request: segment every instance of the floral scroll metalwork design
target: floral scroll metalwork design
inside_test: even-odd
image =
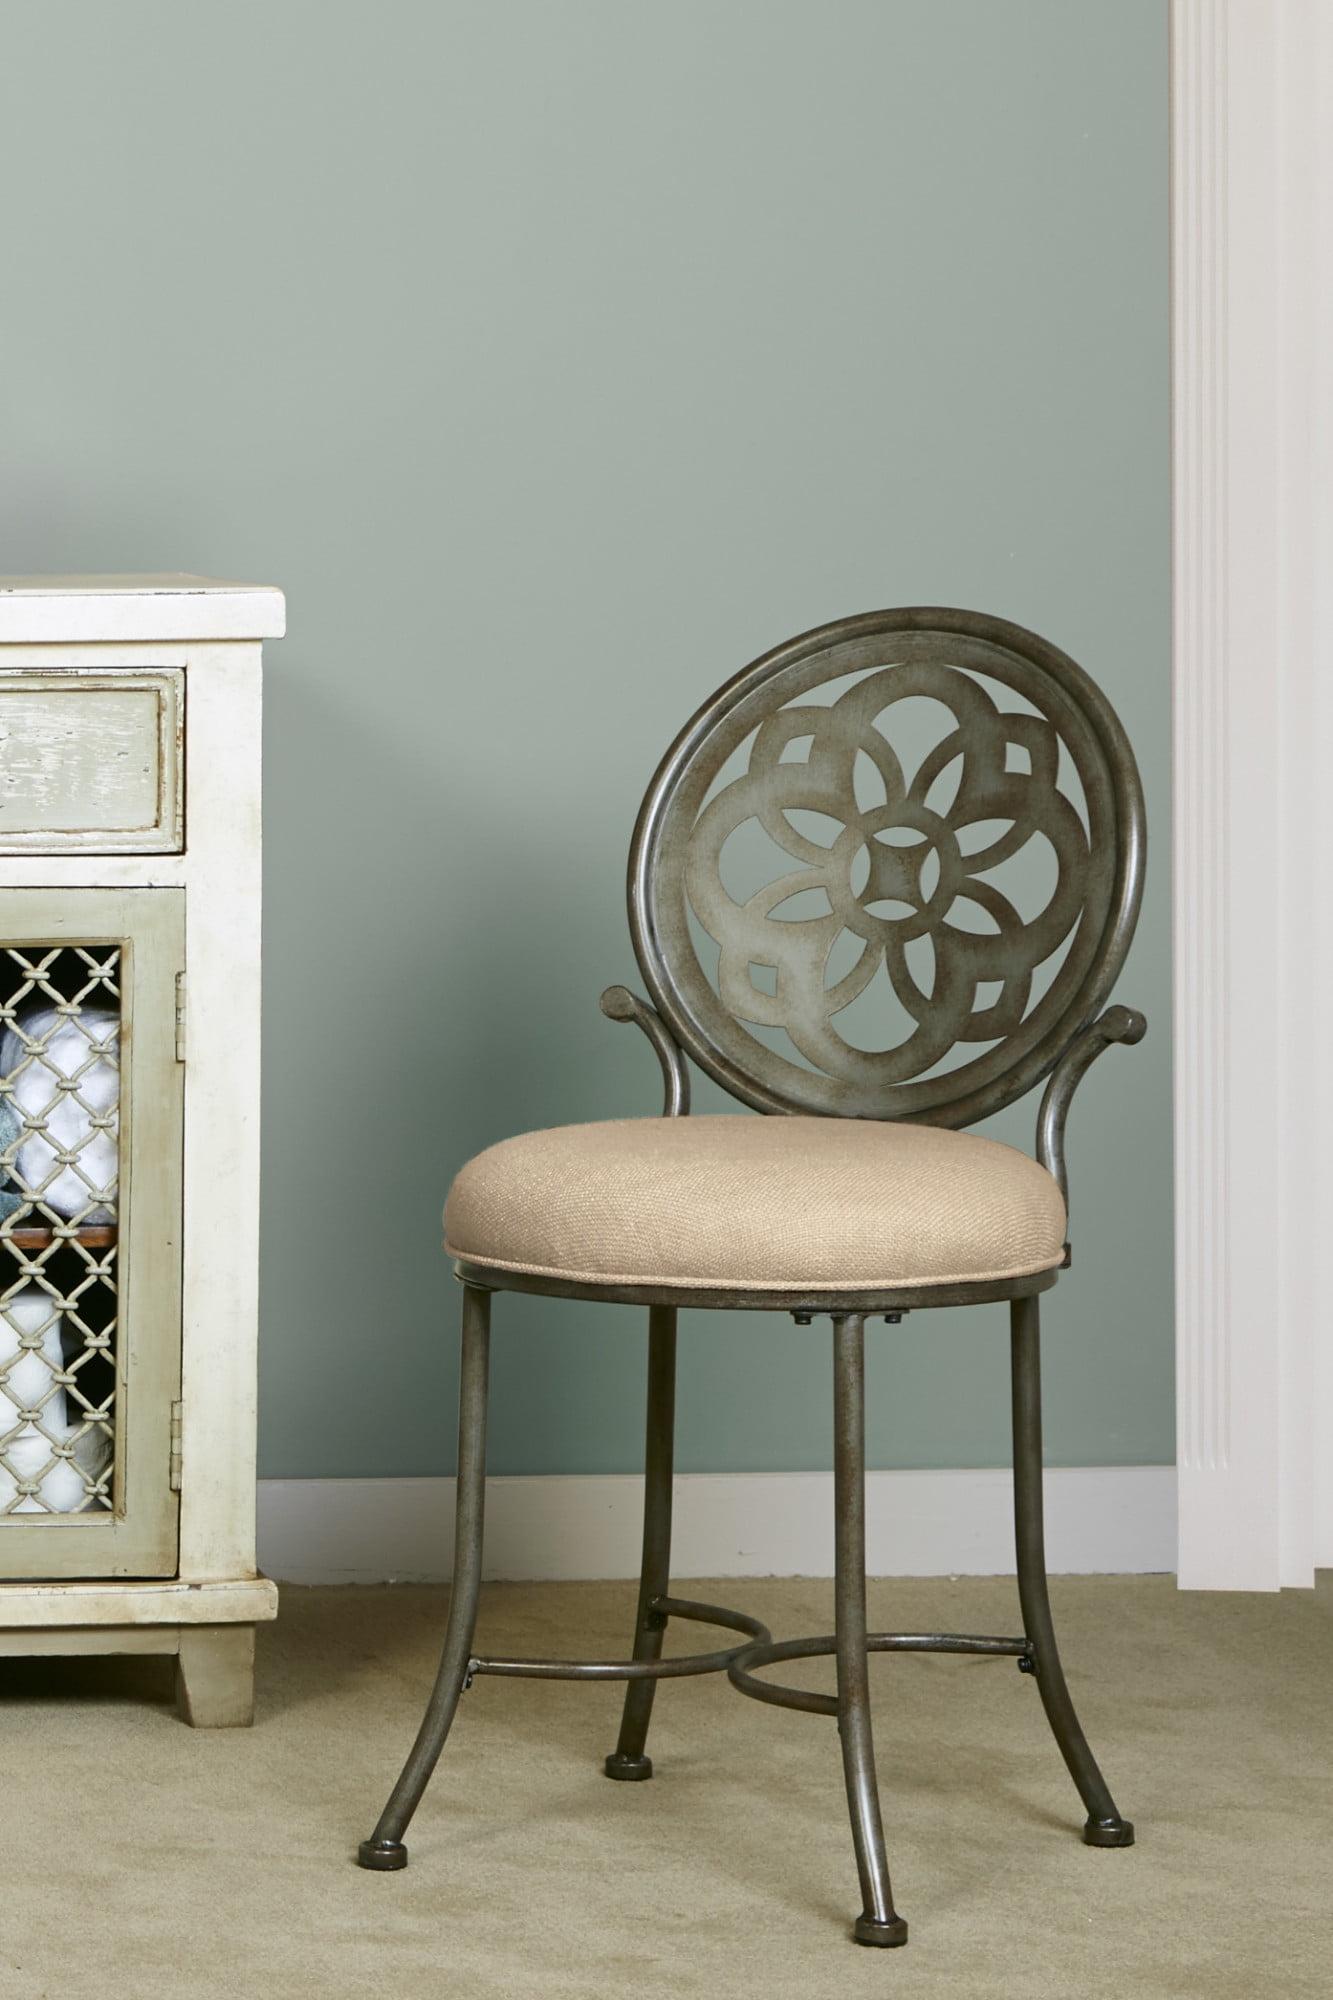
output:
[[[808,634],[748,668],[696,716],[661,767],[640,818],[631,866],[631,919],[641,966],[659,1010],[692,1056],[732,1092],[758,1108],[968,1123],[1018,1096],[1047,1071],[1108,993],[1134,926],[1143,864],[1142,800],[1131,752],[1110,706],[1076,665],[1035,636],[1002,621],[956,612],[879,613]],[[882,972],[902,1014],[903,1033],[863,1047],[846,1032],[846,1013]],[[763,830],[774,865],[757,885],[728,882],[725,849],[742,830]],[[999,874],[1044,842],[1041,896],[1018,900]],[[923,751],[910,755],[913,712],[925,700],[948,714]],[[716,966],[705,966],[699,933],[716,946]]]
[[[785,1030],[801,1054],[827,1074],[898,1083],[921,1074],[959,1043],[995,1040],[1016,1033],[1027,1010],[1034,973],[1064,942],[1082,912],[1088,837],[1072,801],[1058,789],[1059,736],[1043,717],[1001,711],[982,684],[953,669],[889,667],[858,682],[831,706],[793,705],[767,718],[758,729],[747,769],[705,807],[690,841],[687,882],[691,907],[721,949],[719,984],[722,1002],[736,1018]],[[839,1034],[838,1017],[867,987],[881,965],[914,1026],[908,1040],[881,1053],[864,1053]],[[722,883],[722,851],[731,834],[752,818],[797,866],[737,904]],[[1029,922],[987,873],[1018,855],[1037,834],[1047,837],[1057,858],[1057,881],[1045,908]],[[947,703],[957,721],[909,779],[889,733],[894,707],[918,694]],[[861,760],[883,791],[883,803],[863,809],[854,791],[854,766]],[[856,961],[841,977],[829,978],[833,948],[845,931],[862,946]],[[782,918],[782,905],[821,890],[828,913]],[[920,938],[930,940],[934,978],[923,985],[907,947]],[[994,822],[1001,831],[965,855],[960,835]],[[959,766],[953,799],[942,812],[929,799]],[[800,831],[796,815],[818,815],[828,843]],[[775,992],[756,990],[752,967],[773,969]],[[1005,768],[1010,744],[1026,754],[1027,771]],[[806,758],[783,762],[784,750],[807,740]],[[983,1006],[976,997],[983,986],[999,989]],[[969,905],[973,926],[963,928],[958,913]]]

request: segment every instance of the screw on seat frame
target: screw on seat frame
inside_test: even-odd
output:
[[[463,1294],[458,1470],[453,1586],[440,1671],[416,1740],[373,1834],[358,1849],[362,1867],[390,1872],[407,1866],[404,1836],[445,1743],[461,1695],[477,1675],[626,1682],[620,1738],[604,1764],[608,1778],[637,1783],[653,1776],[646,1745],[657,1681],[724,1671],[735,1689],[763,1702],[837,1718],[862,1905],[852,1933],[863,1945],[903,1945],[908,1927],[894,1907],[883,1834],[871,1726],[867,1659],[876,1652],[1006,1655],[1034,1679],[1056,1742],[1087,1811],[1082,1838],[1093,1847],[1132,1846],[1134,1826],[1119,1813],[1079,1724],[1063,1674],[1049,1607],[1043,1535],[1039,1295],[1057,1282],[1056,1268],[1004,1281],[907,1285],[864,1295],[577,1282],[455,1260]],[[616,985],[602,995],[603,1012],[646,1033],[662,1067],[665,1117],[689,1115],[689,1058],[753,1110],[970,1126],[1043,1080],[1035,1152],[1068,1201],[1064,1130],[1075,1087],[1105,1048],[1142,1039],[1143,1014],[1107,1001],[1131,940],[1141,897],[1145,852],[1144,808],[1133,754],[1110,704],[1078,666],[1044,640],[1006,621],[967,612],[915,608],[850,618],[803,635],[753,663],[704,704],[662,762],[641,808],[629,865],[630,930],[653,1004]],[[990,964],[1001,999],[940,1024],[906,972],[889,920],[852,915],[872,945],[882,949],[929,1045],[982,1042],[983,1053],[941,1073],[933,1055],[913,1069],[896,1049],[840,1067],[825,994],[800,991],[799,963],[773,1004],[811,1067],[801,1067],[759,1041],[703,978],[689,934],[688,912],[716,939],[730,915],[724,896],[688,852],[719,801],[709,790],[725,762],[754,733],[751,767],[734,810],[771,814],[797,769],[777,753],[797,732],[811,731],[809,764],[823,807],[869,823],[838,761],[852,737],[827,700],[802,707],[799,697],[850,677],[863,737],[873,707],[923,692],[951,707],[958,724],[889,806],[942,855],[941,876],[959,868],[954,825],[1010,814],[1017,844],[1040,829],[1055,845],[1060,876],[1047,913],[1027,923],[986,891],[1001,919]],[[497,1289],[647,1305],[649,1327],[643,1550],[631,1658],[606,1661],[492,1657],[473,1650],[481,1572],[491,1297]],[[834,1375],[835,1632],[778,1641],[757,1618],[672,1595],[670,1571],[677,1311],[693,1305],[790,1312],[800,1325],[831,1319]],[[1021,1634],[868,1633],[865,1570],[865,1322],[1004,1298],[1010,1303],[1015,1545]],[[762,1669],[819,1655],[835,1656],[836,1694],[797,1689],[762,1677]],[[740,1635],[722,1648],[662,1658],[668,1620],[688,1620]],[[908,922],[934,928],[936,953],[960,948],[925,888],[907,889]],[[1056,801],[1056,743],[1068,751],[1082,791],[1082,820]],[[960,804],[929,810],[925,784],[961,757]],[[1038,1000],[1029,998],[1035,964],[1061,947],[1066,953]],[[1022,708],[997,708],[995,686],[1018,695]],[[1002,749],[1005,740],[1022,744],[1028,772]],[[826,755],[821,731],[844,734]]]

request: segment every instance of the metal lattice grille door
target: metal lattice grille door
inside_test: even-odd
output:
[[[183,968],[183,895],[178,890],[0,891],[0,1578],[170,1574],[175,1569],[176,1499],[171,1483],[172,1406],[179,1382],[181,1085],[175,1033],[176,976]]]
[[[5,1025],[0,1042],[0,1245],[7,1254],[0,1274],[0,1514],[112,1511],[114,1494],[119,1140],[120,949],[79,946],[28,949],[0,945],[0,990]]]

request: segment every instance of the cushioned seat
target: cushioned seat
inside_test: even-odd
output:
[[[999,1142],[950,1129],[839,1118],[719,1115],[601,1122],[536,1131],[502,1141],[467,1163],[452,1185],[445,1212],[446,1248],[471,1264],[595,1284],[837,1291],[1010,1279],[1056,1267],[1063,1259],[1066,1211],[1054,1178],[1027,1155]]]

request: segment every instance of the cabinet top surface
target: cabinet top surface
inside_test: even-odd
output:
[[[0,643],[82,642],[102,640],[259,639],[282,636],[285,630],[285,599],[277,587],[179,574],[52,575],[0,576]]]

